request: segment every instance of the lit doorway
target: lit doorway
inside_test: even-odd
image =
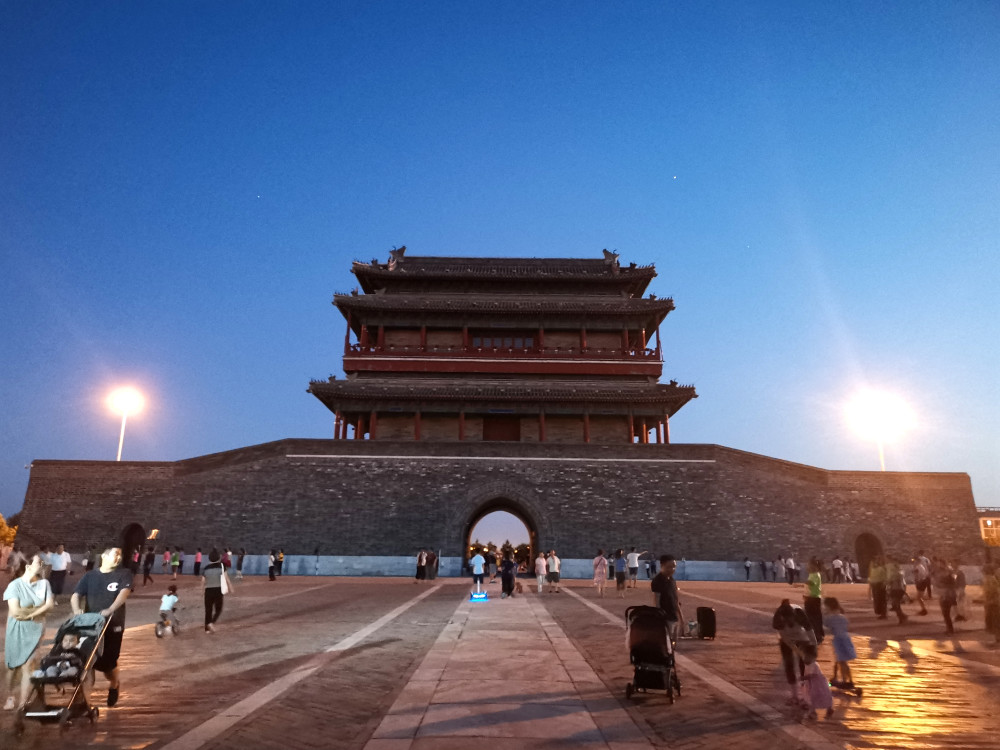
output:
[[[520,570],[530,571],[533,556],[535,552],[537,535],[527,519],[510,502],[503,499],[499,499],[486,505],[470,522],[465,537],[465,561],[478,552],[485,553],[489,551],[511,552]]]

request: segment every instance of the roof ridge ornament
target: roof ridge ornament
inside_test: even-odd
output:
[[[611,266],[612,273],[616,275],[619,273],[620,266],[619,265],[619,253],[610,251],[605,248],[602,250],[605,264]]]
[[[406,249],[405,245],[398,248],[394,247],[390,252],[390,259],[388,265],[390,271],[394,270],[403,262]]]

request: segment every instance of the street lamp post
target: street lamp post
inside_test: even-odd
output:
[[[121,460],[125,429],[127,418],[130,413],[134,414],[141,410],[144,404],[144,398],[139,391],[131,387],[124,387],[115,390],[108,397],[108,405],[113,411],[122,415],[121,427],[116,462]]]

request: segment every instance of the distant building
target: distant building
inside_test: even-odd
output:
[[[461,573],[475,523],[492,511],[505,510],[525,521],[533,549],[558,549],[566,576],[589,576],[595,551],[632,547],[684,557],[691,577],[725,577],[742,575],[742,559],[847,555],[866,562],[881,551],[909,555],[920,548],[951,557],[978,554],[983,546],[969,478],[967,474],[829,471],[718,446],[672,443],[669,419],[696,396],[694,387],[660,382],[664,350],[659,331],[674,302],[645,294],[656,270],[651,266],[622,265],[614,252],[599,258],[494,258],[408,257],[402,247],[386,261],[352,265],[360,290],[333,298],[345,320],[344,377],[312,382],[307,389],[333,413],[332,439],[288,439],[175,462],[33,461],[19,538],[27,543],[65,541],[73,550],[117,536],[126,520],[159,530],[161,543],[192,548],[226,544],[258,553],[283,546],[289,573],[412,574],[413,556],[420,546],[440,551],[442,575]]]

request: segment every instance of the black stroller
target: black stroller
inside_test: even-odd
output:
[[[625,610],[626,630],[626,640],[630,661],[634,666],[633,681],[625,686],[626,698],[630,698],[636,690],[664,690],[670,703],[674,703],[674,695],[681,695],[681,686],[676,673],[673,642],[668,632],[666,612],[656,607],[646,606],[631,606]]]
[[[72,617],[60,626],[51,649],[41,662],[41,670],[34,672],[30,679],[31,687],[26,705],[18,711],[15,721],[15,728],[18,733],[24,732],[26,718],[45,722],[58,722],[62,728],[69,726],[75,718],[87,717],[93,724],[99,715],[99,708],[91,705],[83,689],[89,674],[100,652],[108,622],[98,613],[84,613]],[[63,640],[66,635],[74,635],[79,641],[70,657],[62,646]],[[64,696],[69,693],[68,701],[61,699],[55,704],[50,704],[46,697],[47,688],[50,694]]]

